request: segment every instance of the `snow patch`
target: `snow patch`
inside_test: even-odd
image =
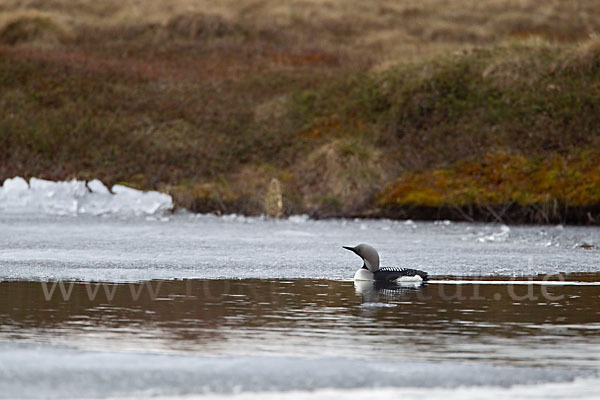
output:
[[[161,214],[173,208],[173,202],[171,196],[157,191],[150,191],[146,192],[120,185],[115,185],[109,190],[99,179],[94,179],[88,182],[82,180],[58,181],[58,182],[34,178],[30,179],[29,183],[20,177],[6,179],[0,189],[0,212],[13,213],[64,215],[76,215],[80,214],[97,215],[152,215]]]

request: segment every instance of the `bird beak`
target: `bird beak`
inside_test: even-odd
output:
[[[353,247],[343,246],[342,246],[343,248],[351,251],[355,252],[354,248]]]

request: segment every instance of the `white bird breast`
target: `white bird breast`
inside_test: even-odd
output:
[[[372,272],[366,269],[361,268],[357,271],[356,272],[354,276],[354,280],[361,281],[372,281],[374,280],[374,276]]]

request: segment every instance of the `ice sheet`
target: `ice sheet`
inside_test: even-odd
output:
[[[280,356],[221,357],[189,355],[172,355],[83,351],[61,347],[23,343],[0,343],[0,398],[48,398],[52,399],[83,398],[178,396],[246,393],[238,398],[264,398],[265,392],[277,397],[294,398],[290,392],[336,389],[352,394],[351,389],[359,390],[390,388],[403,389],[408,393],[469,393],[468,388],[477,388],[474,393],[503,393],[500,389],[516,385],[534,385],[561,382],[572,382],[578,376],[588,377],[592,374],[565,368],[532,368],[497,366],[482,363],[410,362],[356,358],[311,358]],[[586,382],[585,388],[597,384],[598,380]]]
[[[97,215],[159,215],[173,208],[172,196],[154,191],[145,192],[120,185],[115,185],[109,190],[100,180],[96,179],[90,181],[74,180],[57,182],[34,178],[30,179],[29,183],[20,177],[6,179],[0,189],[0,213],[5,213],[65,215],[76,215],[80,214]]]

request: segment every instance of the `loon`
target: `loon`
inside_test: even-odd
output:
[[[379,268],[379,256],[377,252],[372,246],[365,244],[360,244],[354,247],[342,246],[343,248],[353,252],[363,259],[363,266],[354,274],[354,281],[374,281],[379,282],[383,281],[388,282],[396,281],[401,282],[426,282],[428,278],[428,274],[421,270],[402,268]]]

